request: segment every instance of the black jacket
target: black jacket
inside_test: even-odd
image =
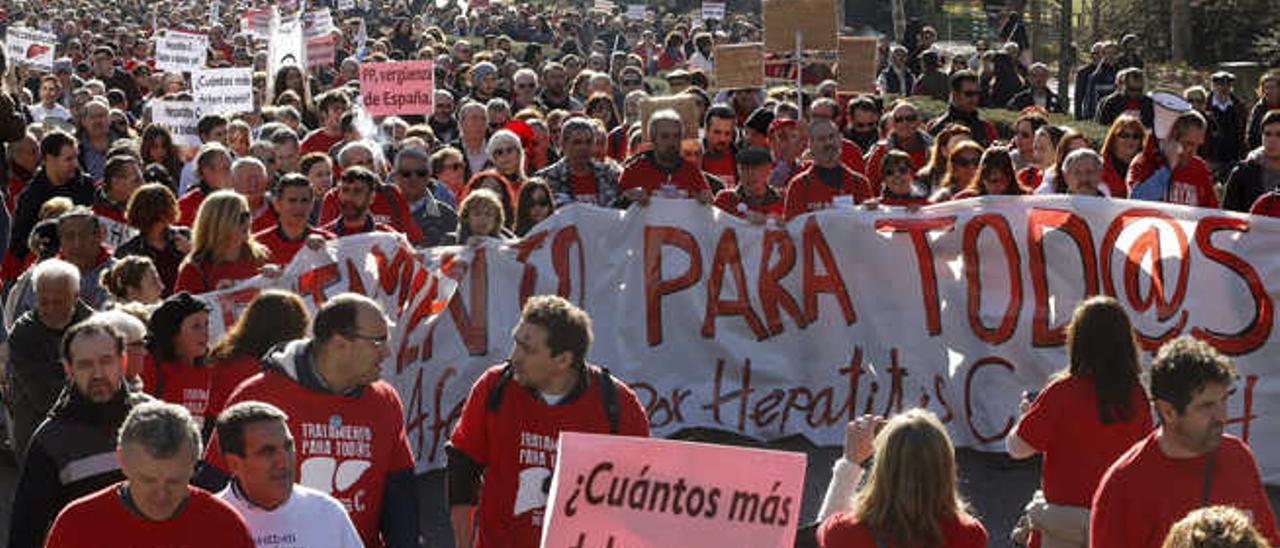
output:
[[[93,181],[82,172],[78,172],[68,183],[56,187],[50,182],[45,168],[41,167],[33,177],[31,181],[19,195],[16,202],[11,235],[11,249],[18,258],[25,258],[28,252],[27,239],[38,220],[39,209],[48,199],[60,196],[66,196],[76,204],[91,207],[95,199],[95,187]]]
[[[1103,99],[1098,108],[1096,122],[1104,126],[1110,126],[1116,118],[1127,110],[1130,98],[1123,90],[1118,90]],[[1146,128],[1150,129],[1154,127],[1154,106],[1151,98],[1145,95],[1138,99],[1141,122]]]
[[[67,381],[61,362],[61,341],[66,329],[50,329],[37,318],[37,311],[33,309],[25,312],[16,320],[9,338],[10,352],[8,373],[11,379],[13,425],[19,452],[27,446],[31,434],[50,410]],[[88,318],[94,311],[84,303],[78,300],[69,326]]]
[[[1226,163],[1239,161],[1246,151],[1245,144],[1245,104],[1232,93],[1227,108],[1220,110],[1212,105],[1212,98],[1208,110],[1213,127],[1211,134],[1206,138],[1213,152],[1213,157],[1208,159],[1219,162]]]
[[[1265,115],[1272,107],[1267,106],[1264,100],[1259,100],[1253,107],[1250,112],[1248,120],[1246,144],[1246,150],[1252,150],[1261,146],[1262,130],[1261,126],[1262,120]]]
[[[1265,167],[1262,151],[1258,149],[1249,154],[1245,160],[1241,161],[1232,169],[1225,186],[1225,193],[1222,204],[1222,209],[1247,213],[1258,198],[1272,189],[1265,187]]]
[[[131,393],[122,386],[113,399],[104,403],[91,402],[69,385],[33,437],[23,463],[14,499],[8,546],[16,548],[40,547],[55,517],[69,503],[124,479],[116,457],[116,432],[133,406],[152,399],[143,393]]]
[[[1031,87],[1027,87],[1012,97],[1008,103],[1007,108],[1016,111],[1020,111],[1026,108],[1036,105]],[[1065,109],[1056,93],[1051,90],[1046,89],[1047,94],[1046,105],[1046,110],[1051,113],[1065,113]]]

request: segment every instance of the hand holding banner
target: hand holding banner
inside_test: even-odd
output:
[[[762,43],[746,44],[722,45],[715,47],[713,59],[717,86],[721,89],[754,88],[764,87],[764,47]]]
[[[784,548],[793,546],[803,490],[806,454],[656,439],[564,432],[560,435],[554,478],[551,486],[541,547],[588,546],[663,547],[680,546],[718,546]],[[621,500],[606,495],[617,484],[627,486]]]

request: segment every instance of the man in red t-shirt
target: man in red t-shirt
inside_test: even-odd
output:
[[[538,296],[528,299],[513,335],[514,344],[507,364],[492,367],[475,382],[447,447],[447,493],[456,545],[476,548],[493,547],[530,548],[538,546],[560,431],[649,436],[649,424],[644,410],[631,390],[604,370],[584,362],[591,339],[591,322],[586,313],[561,297]]]
[[[680,153],[680,144],[683,138],[683,124],[679,114],[669,108],[653,113],[648,122],[648,133],[653,145],[653,150],[633,156],[624,169],[618,183],[625,199],[644,205],[652,195],[664,198],[695,198],[704,203],[709,203],[713,198],[700,166],[684,161]]]
[[[804,213],[825,209],[838,205],[851,206],[873,197],[869,182],[863,177],[840,163],[841,138],[835,123],[829,120],[816,120],[809,125],[810,148],[814,163],[793,177],[787,185],[785,195],[785,214],[788,219]]]
[[[360,166],[353,166],[343,171],[339,185],[336,187],[340,210],[340,215],[321,228],[323,230],[339,237],[355,234],[378,231],[395,233],[399,231],[389,225],[375,221],[370,212],[370,208],[375,190],[380,183],[372,172]]]
[[[299,339],[277,347],[263,357],[263,372],[243,382],[226,402],[228,407],[242,401],[262,401],[276,406],[287,414],[289,431],[294,433],[299,483],[330,495],[344,504],[366,547],[418,547],[418,511],[413,456],[405,433],[403,405],[395,389],[380,379],[382,363],[390,357],[387,318],[375,302],[361,295],[347,293],[331,298],[313,317],[310,339]],[[225,487],[227,467],[216,434],[204,455],[206,465],[197,484],[217,491]]]
[[[705,150],[701,164],[702,170],[718,177],[724,182],[726,190],[737,186],[739,174],[735,166],[736,115],[729,105],[717,104],[709,108],[705,116],[705,135],[704,142]]]
[[[72,503],[60,513],[54,523],[45,546],[51,548],[162,546],[179,546],[195,548],[254,548],[254,542],[242,517],[231,506],[209,493],[188,485],[194,470],[201,443],[199,429],[185,408],[174,404],[153,401],[134,406],[121,427],[116,456],[126,479]]]
[[[1274,544],[1280,540],[1271,506],[1262,485],[1256,463],[1247,443],[1223,432],[1227,419],[1227,403],[1236,372],[1231,362],[1206,343],[1185,335],[1162,345],[1151,366],[1151,391],[1162,426],[1127,451],[1105,473],[1092,499],[1089,545],[1095,548],[1129,548],[1160,547],[1170,527],[1192,510],[1206,506],[1223,505],[1237,507],[1250,516],[1253,526]]]
[[[1218,208],[1219,204],[1211,171],[1197,152],[1205,140],[1207,121],[1195,110],[1180,114],[1171,127],[1166,138],[1149,140],[1143,151],[1131,163],[1127,177],[1129,198],[1151,200],[1207,208]]]
[[[194,160],[197,184],[178,200],[179,210],[179,218],[177,224],[185,226],[194,226],[199,207],[208,195],[218,190],[234,188],[230,167],[232,160],[230,151],[222,144],[214,142],[202,145]]]
[[[299,146],[300,154],[315,152],[327,153],[332,147],[343,139],[344,135],[341,124],[342,115],[350,108],[350,100],[345,91],[339,88],[324,93],[317,99],[317,107],[321,116],[322,127],[312,131],[306,135]]]
[[[314,199],[313,190],[307,177],[298,173],[289,173],[282,177],[271,200],[272,207],[277,213],[277,222],[275,226],[261,231],[254,235],[255,239],[271,251],[269,261],[282,267],[287,266],[304,244],[317,249],[322,246],[324,241],[334,238],[333,234],[309,225],[309,218]]]
[[[772,161],[771,156],[766,148],[751,147],[738,152],[736,159],[736,169],[740,176],[740,184],[734,189],[725,188],[715,195],[714,205],[735,216],[745,218],[756,223],[762,223],[770,217],[781,218],[783,214],[783,197],[781,192],[767,184]]]
[[[841,147],[839,157],[842,164],[860,175],[865,175],[864,156],[863,150],[853,141],[841,136]],[[819,98],[813,102],[810,108],[810,121],[825,120],[836,122],[836,118],[840,111],[839,107],[835,100],[830,98]],[[837,133],[839,133],[839,127],[837,123]]]

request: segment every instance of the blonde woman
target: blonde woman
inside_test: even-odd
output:
[[[238,281],[263,273],[270,275],[275,273],[264,267],[269,254],[268,250],[254,239],[250,232],[252,214],[246,199],[235,191],[221,190],[210,194],[199,208],[193,233],[192,248],[180,266],[175,291],[186,291],[197,294],[228,287]]]
[[[497,171],[509,181],[518,189],[528,177],[526,173],[524,150],[519,137],[512,130],[502,129],[496,132],[489,138],[486,148],[486,153]]]
[[[457,231],[446,236],[441,245],[476,245],[481,237],[504,238],[515,238],[512,234],[504,228],[505,216],[500,198],[491,190],[482,188],[470,192],[459,207]]]
[[[867,416],[850,423],[846,429],[844,456],[838,460],[819,515],[818,543],[825,548],[915,547],[919,546],[979,548],[987,546],[987,531],[969,512],[956,489],[956,466],[953,446],[942,424],[932,412],[914,409],[891,418],[877,435],[881,419]],[[854,494],[862,473],[859,465],[874,454],[874,460],[866,486]]]

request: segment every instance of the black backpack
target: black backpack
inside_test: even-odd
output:
[[[617,390],[613,383],[612,376],[607,368],[599,367],[595,374],[597,383],[600,390],[605,413],[610,425],[610,434],[617,434],[619,430],[620,410],[618,399]],[[514,366],[508,362],[504,367],[499,379],[489,394],[485,407],[490,411],[496,411],[501,405],[505,388],[514,374]]]

